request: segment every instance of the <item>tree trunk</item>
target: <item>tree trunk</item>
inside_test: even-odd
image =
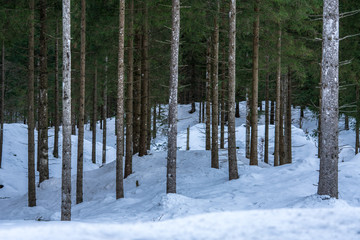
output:
[[[137,51],[138,55],[136,59],[135,60],[135,73],[134,90],[133,95],[134,93],[134,104],[133,106],[134,110],[134,114],[133,145],[133,152],[134,154],[139,153],[140,143],[140,135],[141,127],[140,123],[141,113],[141,74],[142,76],[141,67],[142,63],[140,55],[141,55],[141,49],[142,41],[141,34],[137,33],[135,36],[135,41],[137,44]]]
[[[39,88],[40,92],[39,107],[39,112],[40,146],[40,178],[39,182],[49,179],[48,153],[48,94],[47,90],[48,86],[47,65],[47,34],[46,30],[47,12],[47,0],[39,0],[40,18],[40,77],[40,81]]]
[[[280,164],[282,165],[287,163],[288,156],[287,155],[288,151],[288,147],[287,143],[288,143],[286,131],[288,125],[286,115],[287,117],[287,109],[288,101],[287,103],[288,98],[287,96],[288,90],[287,92],[288,87],[287,86],[288,78],[288,74],[284,74],[282,78],[282,85],[281,94],[282,98],[281,103],[281,111],[280,115],[281,115],[282,124],[280,124],[280,132],[281,130],[280,139],[280,150],[281,148]]]
[[[267,69],[265,81],[265,138],[264,161],[265,163],[269,163],[268,157],[269,153],[268,154],[269,148],[269,80],[270,76],[269,67],[269,56],[266,56],[266,67]]]
[[[275,131],[274,162],[274,166],[278,166],[279,165],[280,155],[280,150],[279,152],[280,144],[280,108],[281,102],[280,104],[281,98],[280,100],[281,94],[281,49],[282,33],[280,23],[279,26],[278,32],[277,51],[277,68],[276,89],[276,106],[275,127]]]
[[[5,99],[4,95],[5,91],[4,88],[5,88],[4,84],[5,80],[5,48],[4,39],[2,42],[2,69],[1,88],[1,93],[0,120],[1,129],[0,134],[0,168],[2,167],[2,163],[3,141],[3,136],[4,132],[3,128],[4,124],[4,103]]]
[[[302,105],[300,108],[300,113],[299,124],[299,128],[302,128],[302,124],[304,116],[304,108]]]
[[[202,103],[203,102],[199,101],[199,123],[201,123],[201,119],[202,109]]]
[[[156,138],[157,130],[156,122],[157,120],[157,113],[156,108],[157,104],[155,103],[154,102],[153,113],[153,125],[152,136],[154,140]]]
[[[220,101],[221,106],[220,111],[221,118],[220,123],[220,149],[224,149],[225,135],[225,120],[226,110],[225,105],[226,87],[226,50],[225,52],[226,48],[225,40],[223,40],[222,43],[222,52],[221,77],[221,97]],[[226,23],[225,19],[226,15],[223,14],[222,17],[221,24],[223,29],[226,29]],[[222,5],[222,11],[220,12],[225,12],[225,4]]]
[[[187,131],[187,142],[186,149],[187,151],[190,150],[190,126],[188,126]]]
[[[284,101],[286,98],[284,95],[284,81],[285,75],[281,77],[280,89],[281,93],[280,92],[281,99],[279,103],[280,112],[279,125],[279,159],[280,165],[281,165],[285,164],[285,160],[284,162],[285,156],[284,157],[285,152],[285,148],[287,148],[283,145],[285,144],[284,139]]]
[[[149,105],[148,98],[148,85],[149,81],[148,62],[148,9],[147,4],[148,3],[144,2],[143,23],[143,30],[142,63],[142,73],[143,75],[141,89],[141,115],[140,122],[141,126],[140,135],[140,143],[139,156],[147,155],[147,148],[148,122],[148,103]]]
[[[107,90],[108,78],[108,56],[106,56],[105,59],[105,79],[103,87],[103,102],[102,111],[103,127],[103,131],[102,150],[102,165],[105,165],[106,163],[106,156],[107,138],[107,95],[108,88]]]
[[[338,198],[338,155],[339,151],[338,146],[338,103],[339,81],[339,74],[338,70],[339,66],[339,4],[338,0],[324,0],[323,17],[323,33],[322,64],[322,83],[321,87],[323,100],[321,105],[322,113],[327,113],[321,115],[321,124],[320,128],[322,136],[321,140],[320,161],[320,168],[318,190],[318,195],[327,195],[334,198]]]
[[[250,158],[250,132],[251,118],[250,111],[251,101],[249,95],[249,88],[246,88],[246,142],[245,146],[246,150],[245,152],[246,154],[246,158]]]
[[[211,109],[211,102],[210,104],[211,98],[211,57],[212,53],[211,48],[211,40],[207,40],[207,55],[206,62],[207,60],[206,67],[206,116],[206,150],[210,150],[211,148],[211,129],[210,125],[211,121],[210,116],[211,112],[210,107]]]
[[[355,131],[356,135],[355,148],[355,154],[358,154],[359,150],[359,143],[360,145],[359,136],[359,125],[360,113],[359,96],[359,83],[356,83],[356,115],[356,122]]]
[[[129,36],[128,43],[129,48],[128,57],[128,76],[127,97],[126,130],[126,146],[125,165],[125,169],[124,178],[128,177],[132,172],[132,166],[133,144],[133,94],[134,88],[133,90],[134,67],[134,54],[133,56],[134,48],[134,0],[130,0],[130,17],[128,35]]]
[[[238,105],[240,105],[238,100],[237,102],[236,100],[235,118],[240,118],[240,106]]]
[[[206,109],[205,105],[205,101],[202,101],[202,115],[201,113],[202,117],[201,122],[204,123],[205,121],[205,107]]]
[[[345,130],[349,130],[349,119],[348,115],[345,114]]]
[[[287,142],[287,157],[286,159],[287,163],[292,163],[292,136],[291,138],[292,130],[292,122],[291,103],[292,86],[291,81],[291,69],[289,68],[288,72],[288,76],[287,81],[288,79],[287,86],[287,104],[286,119],[287,117],[286,123],[286,127],[285,129],[287,137],[286,136]]]
[[[71,221],[71,40],[70,36],[71,32],[70,27],[71,27],[70,16],[70,0],[63,0],[63,95],[63,112],[62,116],[63,120],[63,129],[62,164],[62,189],[61,200],[62,198],[61,207],[61,221]]]
[[[231,1],[230,5],[229,18],[229,54],[228,58],[229,66],[228,104],[228,110],[229,108],[228,115],[228,150],[229,172],[229,180],[235,179],[239,178],[237,165],[236,150],[235,112],[235,100],[236,78],[236,18],[236,1]]]
[[[76,135],[76,117],[75,110],[76,112],[75,107],[75,97],[72,97],[72,101],[73,101],[71,105],[72,107],[71,112],[72,110],[72,117],[71,121],[72,127],[72,133],[70,134],[75,135]],[[75,84],[76,83],[73,83],[73,87]],[[74,81],[76,80],[74,79],[73,79]]]
[[[34,34],[35,30],[34,23],[34,9],[35,7],[34,0],[30,0],[29,3],[30,12],[29,19],[29,29],[30,27],[29,36],[29,56],[28,79],[28,206],[31,207],[36,206],[36,200],[35,167],[35,153],[34,130],[35,121],[34,116]],[[0,168],[1,166],[1,157],[0,159]]]
[[[58,152],[58,147],[59,123],[60,125],[59,116],[59,73],[58,75],[59,69],[58,65],[59,51],[59,42],[58,38],[59,32],[58,23],[56,23],[56,27],[55,46],[55,81],[54,85],[55,99],[54,103],[55,111],[55,121],[54,119],[55,124],[54,137],[54,142],[53,155],[56,159],[57,158],[59,157]]]
[[[85,105],[85,86],[86,80],[85,82],[86,76],[86,0],[81,0],[81,42],[80,65],[80,81],[79,104],[79,115],[78,138],[77,161],[77,174],[76,197],[76,204],[83,202],[83,163],[84,141]]]
[[[258,85],[259,79],[258,75],[259,69],[259,24],[259,0],[256,0],[255,4],[255,8],[254,10],[256,15],[256,19],[254,23],[253,30],[254,34],[253,43],[253,72],[252,95],[252,105],[251,118],[252,116],[251,123],[251,140],[250,161],[250,165],[258,165],[258,149],[257,151],[258,143],[258,89]]]
[[[171,52],[170,74],[169,103],[169,123],[168,142],[167,165],[167,193],[176,193],[176,165],[177,143],[177,115],[178,81],[178,63],[179,55],[180,21],[180,0],[172,0],[172,29]]]
[[[95,58],[95,70],[93,86],[93,108],[92,127],[92,163],[95,164],[96,164],[96,130],[97,120],[97,61]]]
[[[119,0],[120,7],[119,14],[119,36],[118,69],[118,73],[117,96],[117,110],[116,114],[117,116],[116,123],[117,127],[116,142],[116,199],[122,198],[124,197],[123,176],[123,143],[124,117],[123,119],[124,111],[124,65],[124,50],[125,28],[125,0]]]
[[[216,12],[214,18],[214,27],[213,44],[212,75],[212,136],[211,159],[211,168],[219,168],[218,149],[218,111],[219,111],[218,106],[218,76],[219,42],[219,27],[218,23],[219,9],[220,5],[219,0],[217,0],[216,3],[217,4],[216,8]]]
[[[274,125],[275,111],[275,102],[273,101],[271,101],[270,117],[270,125]]]

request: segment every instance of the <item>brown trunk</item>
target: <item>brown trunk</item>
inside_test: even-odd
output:
[[[348,115],[345,114],[345,130],[349,130],[349,119]]]
[[[147,4],[148,3],[144,2],[143,16],[144,18],[143,26],[142,59],[142,73],[143,75],[141,89],[141,113],[140,123],[141,125],[140,136],[139,157],[147,155],[148,129],[148,103],[149,105],[148,98],[148,85],[149,81],[148,62],[148,9]]]
[[[96,133],[97,115],[97,60],[95,60],[95,70],[93,86],[93,107],[92,126],[92,163],[96,164]]]
[[[258,148],[257,150],[258,144],[258,85],[259,79],[258,75],[259,69],[258,70],[259,60],[259,0],[256,0],[255,5],[255,9],[256,19],[254,23],[253,30],[254,34],[253,43],[253,72],[252,95],[252,105],[251,118],[252,116],[251,123],[251,140],[250,161],[250,165],[258,165]]]
[[[284,82],[285,74],[281,79],[281,90],[280,97],[281,95],[280,108],[279,129],[279,157],[280,165],[286,164],[285,163],[285,158],[286,146],[283,145],[285,144],[284,137],[284,108],[285,104],[284,102],[286,98],[284,95],[285,95],[284,90]]]
[[[212,75],[212,132],[211,165],[212,168],[219,168],[218,149],[218,110],[219,112],[218,105],[218,76],[219,42],[219,28],[218,24],[219,8],[220,4],[218,0],[217,2],[216,13],[214,19],[214,27],[213,44]]]
[[[280,145],[280,119],[281,117],[280,112],[281,98],[280,100],[281,94],[281,49],[282,33],[280,23],[279,25],[278,33],[277,50],[277,68],[276,89],[276,106],[275,127],[275,132],[274,161],[274,166],[278,166],[279,164],[280,153],[279,149]]]
[[[105,60],[105,79],[103,87],[103,102],[102,111],[103,127],[103,131],[102,150],[102,165],[106,164],[106,157],[107,139],[107,98],[107,94],[108,88],[107,90],[108,78],[108,58],[106,55]]]
[[[238,118],[240,118],[240,106],[238,105],[240,105],[238,100],[237,102],[236,100],[236,102],[235,117]]]
[[[155,103],[154,102],[153,113],[153,120],[152,124],[153,122],[152,133],[152,138],[154,139],[156,138],[157,130],[156,121],[157,123],[157,113],[156,108],[157,104]]]
[[[39,0],[40,18],[40,26],[41,24],[40,33],[40,82],[39,87],[40,93],[39,106],[39,110],[40,148],[40,183],[45,180],[49,179],[48,154],[48,91],[47,93],[48,87],[47,64],[47,34],[46,30],[47,12],[47,0]]]
[[[141,109],[141,73],[142,75],[141,68],[141,50],[142,40],[141,36],[142,35],[137,32],[135,36],[135,41],[137,45],[137,58],[136,56],[134,66],[135,66],[134,87],[134,103],[133,105],[134,111],[133,122],[134,120],[133,139],[133,154],[139,153],[140,141],[140,131],[141,127],[140,123]]]
[[[270,113],[270,125],[274,125],[275,111],[275,102],[273,101],[271,101],[271,105],[270,108],[271,106]]]
[[[265,163],[269,163],[268,159],[269,143],[269,80],[270,76],[269,67],[269,56],[266,56],[266,67],[267,69],[265,81],[265,142],[264,157],[264,161]]]
[[[1,129],[0,134],[0,168],[2,167],[2,163],[3,141],[3,137],[4,129],[3,131],[4,121],[4,100],[5,102],[4,92],[5,72],[5,48],[4,39],[2,42],[2,69],[1,88],[1,93],[0,120]]]
[[[246,158],[250,158],[250,135],[251,117],[250,110],[251,102],[249,94],[249,90],[250,89],[246,88],[246,142],[245,146],[246,150],[245,152],[246,154]]]
[[[134,88],[133,90],[134,67],[134,54],[133,56],[134,48],[134,0],[130,0],[130,17],[128,35],[129,36],[128,43],[128,65],[129,63],[128,70],[127,102],[126,123],[126,146],[125,165],[125,169],[124,178],[128,177],[132,172],[132,166],[133,144],[133,105],[134,103],[133,98],[133,94]]]
[[[287,124],[286,128],[286,132],[287,138],[286,136],[287,142],[287,157],[286,159],[287,163],[292,163],[292,140],[291,136],[292,132],[291,126],[292,128],[292,123],[291,104],[291,96],[292,92],[291,77],[291,71],[290,67],[288,73],[287,92],[287,104],[286,119],[287,117],[286,124]]]
[[[34,116],[34,31],[35,33],[34,26],[34,0],[30,0],[29,3],[30,12],[29,21],[29,54],[28,77],[28,206],[31,207],[36,206],[36,200],[35,167],[35,153],[34,130],[35,121]],[[0,158],[0,169],[1,167],[1,156]]]
[[[211,40],[208,40],[207,45],[207,57],[206,62],[207,60],[206,77],[206,150],[210,150],[211,148],[211,127],[210,125],[211,121],[210,117],[211,111],[211,85],[211,52],[212,54],[211,47]]]

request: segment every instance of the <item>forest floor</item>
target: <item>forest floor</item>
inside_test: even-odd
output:
[[[27,239],[171,239],[285,239],[360,239],[360,155],[355,156],[354,150],[355,134],[353,130],[344,130],[344,120],[340,118],[339,157],[339,200],[317,196],[317,189],[319,162],[315,134],[317,120],[310,111],[306,111],[301,130],[299,126],[300,109],[293,108],[292,142],[293,152],[293,163],[277,167],[272,166],[273,153],[274,126],[270,125],[270,164],[264,164],[263,159],[264,118],[262,114],[259,123],[259,166],[249,166],[249,160],[244,157],[245,135],[245,103],[241,102],[241,118],[236,119],[237,156],[240,179],[228,181],[227,149],[219,151],[220,170],[210,168],[211,151],[205,151],[205,124],[198,123],[198,111],[189,115],[190,105],[179,105],[177,179],[177,194],[166,194],[166,107],[162,109],[163,120],[158,120],[158,137],[152,141],[151,150],[147,156],[141,158],[134,155],[133,164],[133,174],[124,180],[125,199],[115,200],[115,148],[114,119],[108,119],[107,164],[101,167],[102,132],[98,124],[97,135],[97,164],[91,163],[91,133],[86,125],[84,152],[84,202],[72,206],[72,222],[60,222],[61,186],[61,135],[59,141],[60,158],[56,159],[52,155],[54,135],[54,129],[49,129],[49,155],[50,179],[42,183],[37,189],[37,206],[32,208],[27,207],[27,126],[22,124],[5,124],[3,166],[0,170],[0,184],[5,185],[0,191],[0,235],[2,240]],[[72,136],[72,202],[75,204],[77,136]],[[186,151],[186,129],[190,125],[190,150]]]

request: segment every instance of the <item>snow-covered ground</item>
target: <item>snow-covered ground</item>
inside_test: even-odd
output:
[[[190,105],[179,105],[177,181],[177,194],[165,194],[166,186],[166,137],[163,133],[167,126],[158,121],[158,136],[152,143],[150,154],[141,158],[134,155],[133,172],[124,182],[125,199],[115,200],[115,148],[114,119],[108,119],[107,164],[101,167],[102,130],[97,129],[97,164],[91,164],[91,133],[86,126],[84,153],[84,203],[72,206],[72,223],[60,223],[61,159],[53,159],[53,128],[49,132],[50,179],[37,187],[37,206],[32,208],[27,207],[27,126],[20,124],[5,124],[3,166],[0,170],[0,184],[5,185],[0,191],[0,239],[113,239],[290,239],[360,239],[360,155],[354,156],[355,135],[353,130],[340,131],[339,187],[339,200],[316,196],[319,164],[316,140],[311,134],[316,127],[316,120],[310,111],[306,111],[302,129],[299,128],[299,109],[293,109],[292,143],[294,163],[274,168],[272,164],[272,155],[269,156],[270,165],[263,163],[263,153],[259,151],[259,166],[248,166],[249,160],[244,157],[245,133],[244,121],[245,111],[245,103],[241,102],[241,118],[236,120],[238,164],[240,179],[228,181],[227,149],[219,151],[220,169],[210,169],[210,151],[205,151],[205,125],[198,122],[198,112],[189,115]],[[72,174],[73,202],[75,204],[77,136],[72,136],[73,150]],[[264,122],[263,115],[259,122],[259,149],[263,149]],[[190,125],[190,151],[186,151],[186,129]],[[273,150],[274,127],[270,125],[270,154]],[[343,130],[343,119],[340,119],[340,130]],[[166,115],[166,107],[162,106],[163,114]]]

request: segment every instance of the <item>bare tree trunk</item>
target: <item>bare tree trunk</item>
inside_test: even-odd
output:
[[[323,33],[322,64],[322,83],[321,87],[323,100],[321,105],[322,113],[327,113],[321,115],[321,124],[320,128],[322,136],[321,140],[320,159],[320,168],[318,190],[318,195],[327,195],[334,198],[338,198],[338,155],[339,151],[338,146],[338,110],[339,74],[338,70],[339,66],[339,0],[324,0],[323,15]]]
[[[152,136],[154,140],[156,138],[157,130],[156,122],[157,120],[157,113],[156,108],[157,104],[155,103],[154,102],[153,113],[153,123]]]
[[[71,32],[70,28],[71,26],[70,17],[70,0],[63,0],[63,95],[63,112],[62,116],[63,120],[63,133],[62,166],[62,192],[61,197],[62,201],[61,206],[61,221],[71,221],[71,40],[70,36]]]
[[[322,107],[322,88],[321,90],[322,82],[322,76],[321,74],[320,81],[320,86],[319,103],[319,107],[318,124],[318,158],[320,158],[321,146],[322,141],[321,140],[322,136],[321,131],[321,123]],[[322,69],[321,70],[322,72]]]
[[[118,71],[117,98],[117,111],[116,115],[117,115],[116,123],[117,127],[116,142],[116,199],[122,198],[124,197],[123,176],[123,144],[124,138],[123,140],[124,120],[123,116],[124,114],[124,90],[123,92],[124,86],[124,51],[125,29],[125,0],[119,0],[120,7],[119,16],[119,38]]]
[[[275,127],[275,137],[274,158],[274,166],[279,166],[280,162],[280,150],[279,152],[280,146],[280,119],[281,117],[280,112],[281,98],[280,100],[281,94],[281,49],[282,33],[280,23],[279,25],[278,33],[277,50],[277,69],[276,90],[276,106]]]
[[[187,142],[186,149],[187,151],[190,150],[190,126],[188,126],[187,129]]]
[[[211,168],[219,168],[218,149],[218,110],[219,112],[218,105],[218,76],[219,42],[219,28],[218,21],[220,2],[217,0],[216,5],[217,3],[216,12],[214,19],[214,30],[213,41],[213,45],[212,76],[212,137],[211,160]]]
[[[140,123],[141,121],[140,139],[140,143],[139,156],[147,155],[147,148],[148,122],[148,93],[149,74],[148,71],[148,9],[147,4],[148,3],[144,2],[143,28],[143,32],[142,61],[142,73],[143,75],[141,89],[141,116]]]
[[[47,9],[47,0],[39,0],[40,18],[40,23],[41,27],[40,32],[40,81],[39,88],[40,92],[39,107],[39,115],[40,143],[40,178],[39,182],[49,179],[48,153],[48,94],[47,90],[48,86],[47,65],[47,35],[46,31]]]
[[[226,50],[226,46],[225,41],[226,40],[222,41],[222,60],[221,69],[222,67],[221,76],[221,97],[220,101],[221,106],[220,111],[221,118],[220,123],[220,149],[224,149],[225,135],[225,120],[226,110],[225,105],[226,87]],[[222,28],[226,29],[225,15],[222,15]],[[225,9],[221,9],[223,10],[220,12],[225,12]],[[223,8],[225,4],[223,4],[222,7]]]
[[[284,138],[284,102],[286,98],[284,95],[284,80],[285,76],[286,75],[282,76],[280,86],[281,94],[280,92],[281,99],[279,103],[280,112],[279,125],[279,159],[280,165],[286,164],[285,163],[285,148],[284,143],[285,145]]]
[[[359,150],[359,143],[360,145],[359,136],[359,124],[360,114],[359,97],[359,83],[356,83],[356,109],[357,113],[356,114],[356,122],[355,131],[356,135],[355,148],[355,154],[358,154]]]
[[[270,117],[270,124],[273,125],[274,125],[275,111],[275,102],[273,101],[271,101]]]
[[[206,71],[206,150],[210,150],[211,148],[211,129],[210,125],[211,121],[210,119],[211,109],[210,111],[211,105],[210,106],[211,96],[211,57],[212,53],[211,48],[211,40],[208,40],[207,45],[207,55],[206,62],[207,60],[206,66],[207,64]]]
[[[246,158],[250,158],[250,134],[251,118],[250,111],[251,101],[249,95],[249,90],[250,89],[246,88],[246,141],[245,145],[246,151],[245,150],[246,156]]]
[[[29,55],[28,78],[28,206],[31,207],[36,206],[36,195],[35,172],[35,153],[34,130],[35,121],[34,116],[34,34],[35,30],[34,23],[34,9],[35,7],[34,0],[30,0],[29,3],[30,12],[29,19],[29,29],[30,27],[29,36]],[[0,159],[0,168],[1,166],[1,157]]]
[[[59,157],[58,152],[59,124],[60,124],[59,117],[59,73],[58,75],[59,69],[58,65],[59,51],[59,41],[58,37],[59,33],[58,23],[56,23],[56,27],[55,46],[55,81],[54,85],[55,99],[55,103],[54,101],[55,107],[55,123],[54,142],[53,155],[56,159],[57,158]]]
[[[140,57],[142,41],[141,34],[137,33],[136,33],[135,37],[135,41],[137,44],[137,48],[138,56],[135,60],[135,73],[134,90],[133,95],[134,93],[134,104],[133,106],[134,110],[134,114],[133,145],[133,152],[134,154],[139,153],[140,143],[140,135],[141,127],[140,123],[141,113],[141,74],[142,76],[141,67],[142,63],[141,61],[141,57]]]
[[[2,166],[3,140],[3,136],[4,132],[3,128],[4,124],[4,106],[5,96],[4,98],[5,88],[4,84],[5,80],[5,48],[4,39],[2,42],[2,69],[1,88],[1,93],[0,120],[1,129],[0,136],[0,169]]]
[[[172,29],[171,52],[170,77],[169,100],[169,125],[168,142],[167,165],[167,193],[176,193],[176,166],[177,144],[177,110],[178,88],[178,61],[179,55],[180,21],[180,0],[172,0]]]
[[[132,166],[133,144],[133,94],[134,88],[133,90],[134,67],[134,57],[133,53],[134,45],[134,0],[130,0],[130,17],[128,35],[129,36],[128,43],[129,48],[128,57],[128,76],[127,97],[126,130],[126,144],[125,167],[125,171],[124,176],[125,178],[132,174]]]
[[[107,95],[108,88],[107,90],[108,78],[108,56],[106,56],[105,59],[105,79],[103,87],[103,104],[102,109],[103,127],[103,132],[102,151],[102,165],[105,165],[106,163],[106,156],[107,138]]]
[[[202,109],[202,103],[200,99],[199,104],[199,123],[201,123],[201,119]]]
[[[265,83],[265,138],[264,161],[265,163],[269,163],[268,157],[269,153],[268,154],[269,150],[269,80],[270,76],[269,67],[269,56],[266,56],[266,67],[267,69]]]
[[[304,116],[304,108],[302,105],[300,108],[300,113],[299,124],[299,128],[302,128],[302,124]]]
[[[235,116],[235,118],[240,118],[240,106],[239,101],[236,101]]]
[[[280,132],[281,130],[280,139],[280,149],[281,153],[280,158],[280,164],[282,165],[287,163],[287,158],[288,158],[287,154],[288,152],[287,147],[288,149],[287,143],[288,143],[286,131],[287,125],[287,117],[286,119],[287,113],[287,98],[288,100],[287,93],[288,93],[287,89],[288,75],[284,74],[282,78],[282,82],[281,97],[282,95],[280,115],[282,116],[281,119],[282,123],[280,125]]]
[[[229,176],[229,180],[235,179],[239,178],[237,165],[236,148],[235,113],[235,100],[236,78],[236,1],[231,1],[230,5],[229,18],[229,54],[228,58],[229,66],[228,104],[228,119],[228,146]]]
[[[258,89],[258,85],[259,79],[258,75],[259,69],[259,31],[259,0],[256,0],[255,4],[255,8],[254,10],[256,15],[256,19],[254,23],[253,29],[254,33],[253,46],[253,72],[252,95],[252,105],[251,118],[252,116],[251,123],[251,138],[250,161],[250,165],[258,165],[258,149],[257,151],[258,143]]]
[[[348,115],[345,114],[345,130],[349,130],[349,119]]]
[[[78,138],[77,161],[77,175],[76,196],[76,204],[83,202],[83,163],[84,141],[85,105],[85,97],[86,61],[86,0],[81,0],[81,42],[80,65],[80,81],[79,104],[79,115]]]
[[[92,163],[95,164],[96,164],[96,137],[97,113],[97,61],[95,58],[95,72],[93,86],[93,108],[92,127]]]
[[[76,135],[76,117],[75,110],[76,112],[75,107],[75,97],[73,97],[72,100],[73,101],[71,105],[72,107],[71,112],[72,110],[72,117],[71,121],[72,127],[72,133],[70,134],[75,135]],[[75,85],[74,82],[73,85]],[[75,79],[74,80],[75,82]]]
[[[292,130],[292,122],[291,103],[292,86],[291,81],[291,70],[289,67],[288,73],[287,92],[287,104],[286,119],[287,117],[286,124],[286,132],[287,138],[286,136],[287,142],[287,157],[286,159],[287,163],[292,163],[292,136],[291,138]]]

